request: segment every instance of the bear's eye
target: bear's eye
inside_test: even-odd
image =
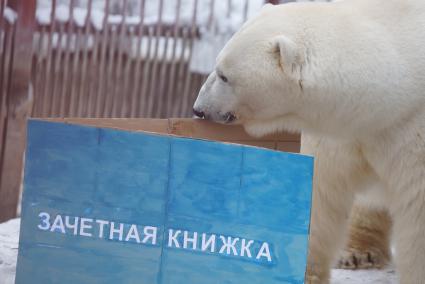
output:
[[[223,82],[227,83],[228,82],[228,78],[227,77],[223,75],[219,75],[219,77]]]

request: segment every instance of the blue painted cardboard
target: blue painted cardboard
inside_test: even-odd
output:
[[[311,157],[245,146],[161,135],[82,126],[34,120],[28,122],[28,131],[22,216],[16,283],[204,283],[303,283],[306,265],[312,187],[313,161]]]

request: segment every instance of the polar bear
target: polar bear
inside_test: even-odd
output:
[[[348,217],[355,199],[362,198],[374,205],[387,209],[393,221],[393,240],[395,244],[395,261],[401,283],[412,284],[425,283],[425,37],[425,2],[421,0],[343,0],[329,3],[295,3],[264,7],[256,17],[248,21],[233,37],[218,56],[215,69],[206,80],[194,105],[195,115],[218,122],[242,124],[249,134],[259,136],[283,130],[302,132],[302,153],[315,155],[315,171],[310,246],[306,283],[328,283],[331,266],[344,240]]]

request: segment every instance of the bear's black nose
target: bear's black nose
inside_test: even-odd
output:
[[[202,111],[196,110],[194,107],[193,112],[197,117],[201,118],[205,118],[205,113]]]

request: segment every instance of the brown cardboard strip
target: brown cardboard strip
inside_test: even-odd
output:
[[[204,139],[248,145],[290,152],[299,152],[300,146],[300,136],[296,134],[281,133],[267,136],[260,138],[256,138],[248,135],[241,126],[233,125],[224,125],[197,119],[175,118],[169,119],[132,118],[50,118],[45,120],[59,122],[110,128],[134,131],[143,131],[164,134],[169,134],[187,137]]]
[[[299,153],[300,151],[300,142],[294,142],[288,141],[284,142],[281,141],[277,142],[276,150],[288,152]]]
[[[135,119],[109,118],[48,118],[43,120],[76,124],[100,127],[119,129],[133,131],[144,131],[151,132],[168,134],[168,119],[150,119],[146,118],[140,119],[139,118]]]

